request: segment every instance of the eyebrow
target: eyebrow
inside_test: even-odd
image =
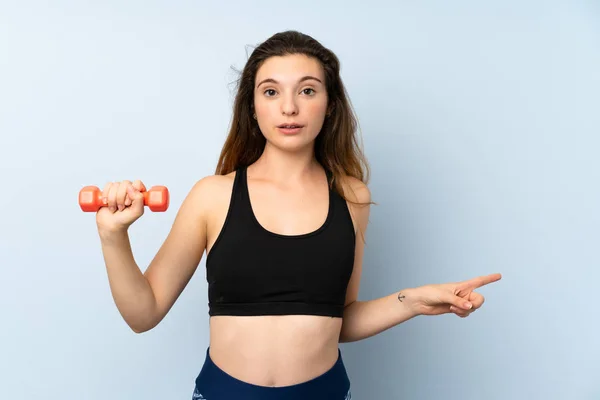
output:
[[[307,80],[315,80],[319,82],[320,83],[322,83],[323,82],[319,79],[313,76],[304,76],[298,81],[299,83],[303,82]],[[268,78],[263,80],[255,87],[257,88],[264,83],[270,82],[271,83],[278,84],[279,82],[274,79],[270,78]]]

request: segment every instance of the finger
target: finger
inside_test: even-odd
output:
[[[138,190],[134,188],[134,185],[129,185],[128,188],[128,196],[130,197],[131,201],[131,205],[136,211],[143,210],[144,206],[144,194]]]
[[[109,189],[108,192],[107,199],[107,203],[108,207],[111,212],[115,212],[117,207],[116,202],[116,200],[117,192],[119,184],[120,183],[116,182],[111,184]]]
[[[450,293],[446,295],[443,301],[450,305],[462,310],[468,310],[472,309],[473,306],[469,301]]]
[[[469,316],[475,310],[469,311],[462,310],[454,306],[450,306],[449,308],[451,312],[460,317],[464,318]]]
[[[473,304],[473,309],[477,309],[481,307],[485,301],[485,297],[480,294],[475,292],[471,292],[471,293],[468,300]]]
[[[126,189],[125,187],[125,207],[129,207],[133,201],[131,195],[129,194],[133,188],[134,187],[130,185],[127,185]]]
[[[123,180],[119,185],[117,191],[116,199],[117,205],[118,210],[121,211],[125,208],[125,200],[127,193],[127,188],[130,183],[131,185],[131,182],[127,180]]]
[[[498,273],[494,273],[496,274],[492,274],[485,276],[481,276],[468,280],[462,282],[458,285],[462,289],[467,288],[478,288],[483,286],[500,280],[502,276]]]
[[[127,190],[126,205],[129,206],[132,204],[135,198],[137,192],[133,185],[134,184],[131,184],[127,186]]]
[[[133,187],[138,191],[145,191],[146,189],[144,185],[141,181],[142,180],[135,180],[133,183]]]
[[[135,192],[134,191],[132,184],[128,184],[126,187],[126,195],[124,204],[128,207],[132,204],[133,200],[133,195],[131,194]]]
[[[103,204],[107,204],[108,200],[107,201],[109,191],[112,184],[112,182],[108,182],[104,187],[102,193]]]

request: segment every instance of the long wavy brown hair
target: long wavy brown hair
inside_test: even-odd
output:
[[[340,75],[340,61],[336,55],[312,37],[297,31],[290,30],[276,33],[254,49],[236,82],[233,114],[229,132],[219,157],[215,173],[219,175],[225,175],[234,171],[239,167],[251,165],[260,157],[267,141],[260,131],[257,121],[253,118],[254,108],[254,89],[256,74],[261,65],[270,57],[300,54],[315,58],[322,65],[325,75],[325,81],[329,102],[328,107],[329,113],[324,122],[321,130],[315,140],[315,158],[331,176],[330,187],[334,188],[345,200],[357,204],[362,204],[347,198],[340,183],[344,176],[353,176],[367,185],[370,173],[368,163],[358,143],[358,132],[359,124]]]

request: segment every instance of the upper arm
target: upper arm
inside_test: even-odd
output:
[[[356,233],[355,253],[353,269],[347,289],[345,301],[345,306],[349,305],[357,300],[358,296],[362,271],[363,259],[365,243],[364,236],[365,236],[369,220],[370,210],[371,195],[367,185],[355,178],[348,178],[345,187],[351,190],[344,190],[347,197],[354,202],[368,203],[364,205],[348,203]]]
[[[207,177],[196,182],[182,203],[176,215],[174,222],[168,235],[157,253],[146,270],[144,274],[152,289],[156,302],[155,326],[162,320],[178,298],[198,267],[206,247],[208,203],[207,199],[211,198],[210,194],[213,177]]]

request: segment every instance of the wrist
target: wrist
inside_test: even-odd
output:
[[[422,313],[418,306],[418,296],[419,291],[418,288],[407,288],[400,291],[396,294],[398,301],[406,307],[411,315],[411,318],[421,315]]]
[[[128,238],[128,228],[99,228],[98,231],[99,236],[102,242],[105,244],[119,243]]]

